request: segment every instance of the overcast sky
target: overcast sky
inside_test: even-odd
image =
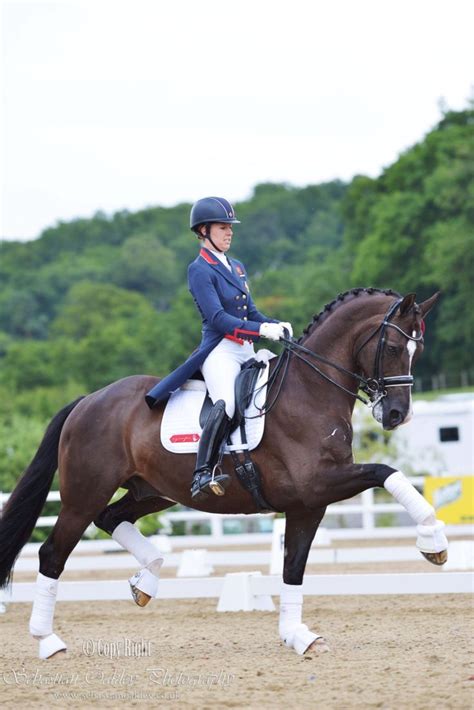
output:
[[[440,119],[439,98],[455,109],[465,109],[474,79],[474,3],[468,0],[100,0],[2,0],[2,143],[3,161],[1,238],[32,239],[48,226],[101,210],[106,212],[191,201],[208,194],[222,195],[233,201],[248,197],[257,183],[282,180],[298,186],[361,174],[376,176],[405,149],[420,139]]]

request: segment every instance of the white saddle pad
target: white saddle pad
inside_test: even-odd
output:
[[[200,380],[189,380],[172,394],[166,405],[161,425],[161,442],[164,448],[173,453],[196,453],[202,431],[199,421],[199,417],[207,391],[205,383]],[[226,445],[223,453],[228,453],[232,450],[255,449],[259,444],[263,436],[265,416],[261,415],[258,407],[262,407],[266,397],[269,366],[268,361],[276,355],[267,350],[261,350],[256,353],[256,359],[267,363],[265,368],[261,370],[256,383],[255,392],[250,404],[245,413],[245,417],[257,417],[246,419],[245,426],[248,446],[242,444],[239,428],[231,434],[232,446]]]

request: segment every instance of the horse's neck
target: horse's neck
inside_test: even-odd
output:
[[[355,372],[358,366],[354,359],[354,342],[355,334],[347,322],[340,320],[337,324],[333,323],[328,320],[312,330],[302,344],[307,349],[321,356],[331,362],[351,372]],[[321,363],[315,358],[308,357],[308,359],[313,362],[327,374],[333,378],[338,374],[337,370]],[[304,363],[301,363],[304,368]]]
[[[309,402],[314,402],[313,409],[319,412],[324,411],[327,417],[332,413],[350,420],[355,402],[355,394],[359,388],[357,379],[326,364],[315,358],[303,353],[305,360],[320,370],[334,382],[330,382],[316,372],[308,364],[297,357],[293,355],[290,369],[291,373],[290,378],[294,386],[290,388],[289,396],[296,401],[292,404],[296,406],[304,400],[310,406]],[[332,317],[319,325],[314,325],[302,343],[304,347],[351,373],[359,374],[357,365],[354,359],[354,339],[356,335],[354,324],[350,319],[336,318]],[[354,393],[354,396],[346,392],[341,387]]]
[[[377,322],[377,317],[386,310],[386,294],[378,294],[357,296],[338,305],[327,315],[323,315],[310,327],[307,335],[302,343],[305,347],[352,372],[356,372],[358,367],[354,357],[355,345],[363,333],[372,327],[371,323]]]

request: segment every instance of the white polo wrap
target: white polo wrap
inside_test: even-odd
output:
[[[403,505],[412,519],[417,523],[435,522],[435,513],[434,509],[407,479],[402,472],[396,471],[389,476],[385,481],[384,486],[401,505]]]
[[[117,526],[112,534],[112,538],[118,542],[122,547],[132,554],[143,567],[147,567],[151,573],[157,577],[164,560],[163,556],[159,550],[130,522],[124,521]]]
[[[35,597],[31,614],[29,628],[31,635],[37,637],[50,636],[53,632],[53,621],[56,599],[58,584],[58,580],[47,577],[40,573],[37,575]]]

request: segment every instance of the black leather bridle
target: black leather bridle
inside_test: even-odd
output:
[[[355,354],[356,358],[363,349],[375,336],[379,334],[374,364],[374,374],[370,379],[356,373],[352,372],[305,347],[297,341],[289,337],[285,337],[280,340],[284,345],[285,349],[268,381],[268,393],[276,381],[279,373],[283,368],[283,373],[276,395],[270,404],[266,401],[261,409],[262,413],[270,411],[278,398],[287,372],[289,361],[292,355],[301,360],[324,379],[357,399],[372,408],[382,400],[387,394],[387,388],[400,386],[413,387],[414,379],[412,375],[383,376],[383,359],[387,328],[394,328],[410,341],[419,342],[423,341],[423,331],[421,330],[419,335],[411,335],[405,332],[391,321],[403,299],[401,297],[392,303],[379,326],[372,332],[368,336],[358,348]],[[324,372],[313,363],[309,361],[305,355],[309,356],[340,372],[350,376],[358,382],[358,389],[363,391],[369,399],[345,387]]]
[[[400,328],[400,327],[389,321],[395,314],[403,299],[398,299],[391,305],[378,328],[369,335],[355,353],[356,358],[361,351],[379,331],[379,337],[375,356],[373,377],[367,380],[361,388],[370,397],[373,392],[379,402],[386,394],[386,388],[390,387],[405,386],[412,387],[414,383],[414,379],[412,375],[400,375],[385,377],[383,373],[383,364],[384,348],[386,340],[386,332],[388,327],[394,328],[409,340],[420,343],[423,339],[423,331],[417,336],[408,334]],[[371,396],[371,405],[374,406]]]

